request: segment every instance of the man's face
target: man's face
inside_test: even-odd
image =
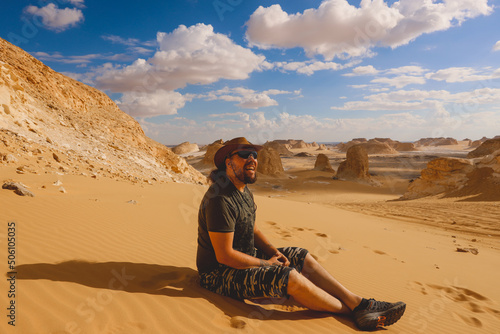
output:
[[[248,155],[248,158],[245,158],[238,155],[238,152],[242,152],[254,151],[251,149],[239,149],[234,151],[230,154],[229,161],[229,165],[232,169],[237,179],[246,184],[252,184],[256,182],[257,178],[257,174],[256,174],[258,162],[253,156],[252,154]]]

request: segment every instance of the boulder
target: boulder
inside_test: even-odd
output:
[[[320,144],[317,150],[317,151],[324,150],[328,150],[328,149],[325,144]]]
[[[470,158],[475,158],[491,154],[496,151],[500,149],[500,139],[491,139],[484,141],[481,145],[474,150],[468,153],[467,157]]]
[[[369,180],[370,176],[368,171],[369,169],[368,155],[364,146],[360,144],[361,145],[355,145],[351,147],[347,150],[346,159],[345,161],[341,162],[337,171],[337,177],[341,179],[354,180]]]
[[[173,153],[177,154],[177,155],[195,152],[197,152],[200,150],[199,149],[198,145],[194,143],[192,144],[188,142],[184,142],[172,148]]]
[[[6,182],[2,185],[2,189],[5,189],[12,190],[17,194],[21,196],[25,196],[34,197],[35,195],[30,191],[25,186],[20,183],[10,182]]]
[[[327,156],[324,154],[318,154],[315,164],[314,169],[315,170],[330,172],[335,173],[335,171],[332,167],[329,160],[328,156]]]
[[[258,156],[258,164],[257,171],[262,174],[270,176],[279,176],[284,174],[284,170],[279,153],[275,150],[269,147],[265,147],[259,151]]]

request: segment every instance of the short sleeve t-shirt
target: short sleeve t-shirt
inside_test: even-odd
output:
[[[204,197],[199,208],[198,221],[198,234],[197,267],[199,272],[209,272],[218,267],[218,263],[215,254],[208,232],[220,232],[225,233],[234,232],[233,249],[237,250],[246,254],[255,256],[254,239],[254,226],[256,214],[256,206],[253,199],[253,196],[247,186],[242,193],[237,189],[229,179],[225,178],[211,185]]]

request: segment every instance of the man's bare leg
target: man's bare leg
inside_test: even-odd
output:
[[[290,272],[288,283],[287,293],[293,297],[299,303],[312,310],[327,312],[346,314],[350,314],[351,310],[339,300],[316,285],[295,270]]]
[[[309,254],[307,254],[302,271],[302,274],[317,286],[339,300],[352,311],[357,306],[358,306],[362,299],[363,298],[351,292],[340,283]]]

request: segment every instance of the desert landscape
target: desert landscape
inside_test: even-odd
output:
[[[137,122],[119,109],[105,93],[56,72],[22,50],[0,38],[0,193],[4,276],[0,297],[4,312],[1,333],[351,333],[359,331],[348,317],[312,312],[289,300],[249,300],[241,302],[211,293],[198,285],[195,266],[198,206],[208,186],[206,177],[213,168],[213,155],[228,137],[209,143],[185,143],[170,148],[147,137]],[[385,330],[392,333],[500,333],[500,137],[490,138],[423,138],[410,143],[384,138],[359,138],[343,143],[307,143],[299,139],[277,139],[264,143],[265,149],[259,153],[258,182],[250,186],[258,206],[257,224],[276,246],[299,246],[309,249],[312,255],[348,288],[368,298],[407,302],[405,317]]]

